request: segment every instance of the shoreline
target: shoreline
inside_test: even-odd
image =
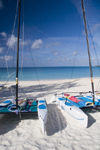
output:
[[[58,81],[62,80],[60,81],[67,80],[73,80],[77,79],[75,80],[86,79],[90,79],[90,77],[81,77],[79,78],[66,78],[62,79],[64,78],[60,79],[46,79],[32,80],[19,80],[19,82],[36,82],[43,81],[41,82],[45,81],[43,82],[48,81]],[[8,80],[10,81],[4,80],[0,80],[1,84],[3,82],[17,82],[14,80]],[[93,77],[93,80],[98,79],[100,79],[100,77]]]

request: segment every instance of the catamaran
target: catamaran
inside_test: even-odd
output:
[[[19,100],[18,93],[18,83],[19,67],[19,45],[20,39],[19,41],[20,35],[20,20],[21,4],[21,0],[18,0],[18,24],[17,41],[17,50],[16,67],[16,98],[12,99],[8,99],[3,101],[3,102],[0,103],[0,114],[9,114],[14,113],[20,116],[21,118],[21,114],[28,114],[32,113],[33,115],[37,115],[41,123],[41,127],[44,134],[46,132],[46,128],[45,125],[46,127],[47,117],[47,105],[46,100],[42,99],[42,100],[26,98],[25,99],[21,98]]]
[[[84,0],[81,0],[83,15],[84,24],[85,28],[86,39],[87,45],[88,54],[89,62],[90,75],[91,81],[91,85],[92,91],[91,93],[83,94],[82,94],[78,96],[71,96],[67,93],[63,93],[61,97],[60,98],[57,94],[52,97],[52,100],[56,101],[59,107],[59,108],[64,110],[69,114],[81,124],[81,126],[86,127],[88,127],[88,117],[83,111],[81,108],[95,107],[100,106],[100,96],[95,94],[94,90],[93,75],[93,74],[91,62],[90,50],[89,46],[88,35],[86,19],[85,12],[84,4]]]

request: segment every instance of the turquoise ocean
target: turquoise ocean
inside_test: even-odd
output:
[[[28,68],[26,67],[22,69],[20,67],[19,70],[19,80],[25,81],[29,80],[27,81],[36,80],[49,80],[62,79],[66,79],[81,78],[85,78],[90,76],[89,69],[89,67],[34,67]],[[16,68],[9,68],[7,71],[7,68],[0,68],[0,81],[13,81],[15,80],[16,72]],[[93,67],[93,76],[96,77],[100,77],[100,67]]]

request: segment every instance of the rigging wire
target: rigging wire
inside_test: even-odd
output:
[[[90,29],[89,24],[87,24],[88,26],[89,31],[92,43],[94,52],[95,54],[96,59],[97,63],[98,66],[100,64],[99,61],[96,50],[94,41],[93,37],[92,32]]]
[[[36,64],[33,54],[32,49],[30,47],[30,52],[29,52],[32,62],[32,66],[34,66],[35,70],[34,68],[35,71],[33,72],[35,72],[38,83],[38,85],[40,89],[41,93],[43,90],[43,89],[39,79],[38,70],[37,66],[36,68]],[[45,96],[42,94],[41,94],[40,93],[41,97]]]
[[[13,34],[14,34],[16,22],[18,9],[18,0],[16,6],[16,11],[14,19],[14,22],[11,34],[11,38]],[[10,48],[9,49],[9,46],[6,54],[7,56]],[[7,63],[7,65],[8,65],[8,64]]]
[[[29,54],[30,54],[33,66],[35,66],[35,71],[37,78],[38,84],[41,92],[42,91],[43,91],[42,85],[41,85],[38,74],[38,70],[36,66],[35,60],[32,52],[32,49],[30,48],[31,49]],[[23,74],[23,68],[22,70],[23,66],[23,59],[24,59],[23,55],[24,45],[25,39],[25,35],[24,30],[25,32],[24,25],[24,0],[23,1],[23,18],[22,16],[23,22],[23,32],[22,43],[23,41],[22,46],[23,46],[22,49],[22,57],[21,61],[22,59],[21,64],[21,74]],[[45,32],[39,31],[42,35],[43,34],[47,37],[46,33],[45,35],[44,33]],[[23,89],[24,96],[26,93],[24,90],[25,89]],[[41,98],[42,96],[44,94],[41,94]],[[21,90],[22,90],[22,89],[21,88]]]
[[[23,4],[22,17],[23,26],[22,29],[23,27],[22,32],[23,32],[22,35],[22,57],[21,61],[22,59],[21,64],[21,75],[23,71],[22,68],[23,70],[23,57],[24,45],[25,40],[23,39],[25,38],[24,33],[24,0],[23,0]]]
[[[76,56],[78,55],[74,54],[76,55],[72,54],[73,56],[72,61],[73,59],[72,65],[71,78],[72,80],[74,72],[74,71],[76,64]]]
[[[17,13],[18,6],[18,2],[17,0],[16,11],[14,21],[13,28],[11,33],[11,37],[14,33],[16,23]],[[9,74],[8,67],[8,63],[6,57],[5,58],[7,70],[8,76]],[[10,49],[9,46],[5,56],[7,56]]]
[[[9,79],[9,78],[11,75],[9,73],[8,61],[7,58],[10,48],[8,46],[8,49],[6,53],[5,58],[4,56],[6,66],[8,79]],[[16,22],[17,16],[18,4],[18,0],[16,6],[16,11],[14,19],[14,22],[11,34],[11,38],[13,34],[14,34]],[[11,87],[11,93],[13,97],[13,92]],[[15,73],[15,72],[14,71],[14,73]],[[8,80],[7,79],[7,81],[8,81]],[[7,83],[7,82],[6,81],[6,83]]]
[[[96,57],[97,65],[100,65],[99,61],[96,50],[94,41],[92,32],[90,28],[89,24],[87,24],[88,26],[89,31],[92,43],[95,56]],[[96,92],[98,88],[100,83],[100,79],[97,85],[96,90]]]
[[[89,62],[90,75],[91,81],[91,85],[93,96],[93,102],[95,106],[95,101],[94,88],[93,75],[92,67],[91,62],[90,50],[89,45],[88,36],[87,25],[85,13],[84,2],[84,0],[81,0],[82,7],[83,17],[85,30],[86,39],[87,47],[88,54]]]
[[[23,62],[24,56],[23,58],[24,45],[25,39],[24,41],[25,37],[24,30],[25,32],[24,25],[24,0],[23,0],[23,4],[22,7],[23,5],[22,10],[22,45],[21,58],[21,69],[20,74],[22,77],[23,79]],[[22,92],[24,96],[27,97],[25,90],[21,88],[20,90],[22,91],[21,94]],[[20,84],[20,81],[19,82]]]
[[[24,0],[23,0],[23,4],[22,17],[23,26],[22,29],[23,27],[22,32],[22,47],[21,60],[21,74],[23,77],[23,61],[24,57],[23,56],[24,47],[25,37],[24,30],[25,32],[24,25]],[[39,82],[40,91],[42,91],[42,89],[40,83],[38,74],[37,69],[35,69],[38,82]],[[36,67],[35,62],[33,58],[33,56],[32,49],[30,52],[32,53],[30,55],[33,63],[33,67],[35,65]],[[21,88],[21,91],[23,91],[24,96],[28,97],[27,96],[25,90]],[[42,95],[41,94],[41,96],[42,96]]]
[[[31,50],[31,53],[30,54],[33,64],[35,67],[35,71],[37,78],[38,83],[41,93],[43,90],[42,85],[41,85],[38,74],[38,70],[36,66],[35,59],[33,59],[34,57],[32,52],[32,48]],[[44,94],[40,94],[42,98],[42,96]]]

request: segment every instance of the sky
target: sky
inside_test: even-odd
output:
[[[28,0],[30,1],[25,0],[21,0],[21,14],[20,33],[19,66],[28,67],[33,67],[40,66],[38,67],[53,66],[88,66],[88,57],[86,41],[84,29],[84,25],[81,6],[81,0]],[[16,67],[17,35],[18,13],[18,0],[0,0],[0,67]],[[84,0],[87,24],[89,39],[90,49],[92,64],[95,65],[99,64],[100,50],[100,0]]]

